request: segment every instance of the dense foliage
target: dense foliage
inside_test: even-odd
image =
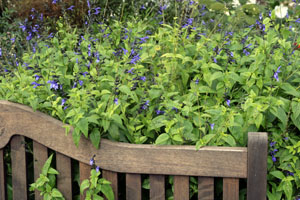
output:
[[[74,7],[65,8],[65,15],[54,23],[33,9],[32,19],[19,22],[20,30],[5,36],[5,40],[1,40],[0,53],[0,98],[28,105],[51,115],[74,127],[73,137],[76,144],[82,136],[90,139],[94,146],[98,148],[101,136],[112,140],[140,144],[146,143],[161,144],[192,144],[198,148],[208,145],[231,146],[246,146],[248,132],[264,131],[269,133],[270,141],[268,163],[268,199],[295,199],[299,197],[300,183],[300,143],[299,139],[300,119],[300,94],[299,90],[300,74],[300,46],[298,8],[296,3],[288,2],[291,7],[286,7],[280,12],[272,8],[279,3],[271,2],[272,7],[250,4],[240,5],[233,9],[232,4],[213,1],[175,1],[168,4],[152,6],[139,5],[139,9],[122,19],[114,17],[103,20],[105,9],[98,7],[97,3],[88,1],[88,9],[83,28],[76,28],[68,20],[72,14]],[[288,8],[288,14],[282,14]]]

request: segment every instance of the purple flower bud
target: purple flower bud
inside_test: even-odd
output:
[[[141,79],[144,83],[146,81],[146,77],[144,76],[140,77],[140,81]]]
[[[98,165],[96,168],[96,169],[97,174],[100,170],[100,167]]]
[[[69,10],[74,10],[72,9],[76,6],[73,5],[68,8],[66,9]]]
[[[216,124],[212,123],[210,125],[211,130],[213,130],[215,125]]]
[[[118,98],[115,98],[114,101],[115,104],[118,105]]]
[[[94,163],[94,158],[92,158],[91,160],[90,158],[90,163],[88,163],[92,166]]]
[[[230,101],[229,99],[227,100],[226,101],[227,106],[231,107],[230,106],[231,99]]]
[[[276,162],[276,156],[275,158],[272,154],[272,161],[275,162]]]

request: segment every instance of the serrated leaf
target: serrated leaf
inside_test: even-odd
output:
[[[230,135],[227,135],[221,139],[225,140],[224,141],[232,147],[235,147],[236,145],[235,139]]]
[[[48,174],[57,174],[55,175],[59,174],[59,172],[53,168],[50,167],[49,171],[48,169]]]
[[[88,137],[88,120],[85,118],[81,118],[77,124],[76,123],[76,127],[78,127],[81,132],[82,130],[82,132],[87,139]]]
[[[101,137],[100,132],[98,128],[94,128],[89,136],[90,138],[90,140],[95,148],[98,148],[100,143]]]
[[[108,200],[114,200],[114,195],[111,185],[107,184],[103,184],[101,190],[101,191],[105,196]]]
[[[274,171],[270,172],[270,174],[277,178],[281,180],[285,178],[284,174],[280,171]]]
[[[52,153],[45,163],[42,169],[42,174],[45,176],[47,176],[48,172],[49,169],[52,161],[53,155]]]
[[[84,190],[88,188],[89,188],[90,184],[88,179],[84,179],[86,180],[83,180],[80,186],[80,194],[84,195],[83,194]]]
[[[296,87],[294,87],[288,83],[284,83],[279,87],[284,90],[286,94],[289,94],[299,98],[300,96],[300,92],[299,92],[294,88]]]
[[[99,125],[100,124],[98,120],[100,117],[98,115],[94,114],[86,118],[88,121],[89,122],[91,122]]]
[[[52,197],[60,198],[64,198],[63,197],[62,193],[58,190],[59,189],[53,188],[51,194]]]

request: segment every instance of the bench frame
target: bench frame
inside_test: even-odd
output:
[[[267,184],[267,150],[268,146],[267,133],[256,132],[248,133],[248,147],[204,147],[197,151],[194,146],[161,146],[146,144],[132,144],[113,142],[102,138],[99,150],[94,148],[88,139],[82,137],[77,148],[74,144],[71,133],[65,134],[64,123],[38,111],[34,112],[30,107],[6,101],[0,101],[0,200],[6,200],[3,148],[10,143],[11,150],[12,172],[13,200],[25,199],[27,192],[26,161],[24,141],[26,137],[33,140],[34,165],[34,180],[38,178],[42,167],[48,156],[48,147],[56,152],[56,168],[60,173],[57,178],[57,186],[66,199],[72,199],[71,158],[79,161],[80,175],[80,181],[89,178],[90,172],[89,160],[95,155],[96,165],[100,166],[104,178],[112,182],[112,186],[116,199],[118,199],[118,173],[126,173],[126,200],[141,200],[141,174],[150,174],[150,200],[165,200],[165,175],[174,175],[174,200],[189,200],[189,176],[198,176],[198,199],[205,200],[214,200],[214,177],[223,177],[223,200],[239,200],[239,178],[247,178],[247,200],[265,200]],[[37,191],[34,198],[42,199]]]

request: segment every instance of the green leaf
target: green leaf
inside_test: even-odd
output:
[[[280,171],[274,171],[270,172],[270,174],[279,179],[282,180],[285,178],[284,174]]]
[[[101,190],[101,191],[105,196],[108,200],[114,200],[114,195],[111,185],[107,184],[103,184]]]
[[[294,87],[288,83],[284,83],[279,87],[284,90],[286,94],[289,94],[299,98],[300,96],[300,92],[299,92],[294,88],[296,87]]]
[[[96,194],[91,195],[93,196],[93,200],[104,200],[103,197],[100,196]]]
[[[230,135],[227,135],[222,138],[227,144],[228,144],[232,147],[236,146],[236,143],[234,138]]]
[[[155,144],[162,145],[168,144],[168,142],[170,138],[168,134],[164,133],[160,135],[159,135],[155,142]]]
[[[88,120],[85,118],[81,118],[77,124],[76,123],[76,127],[78,127],[81,132],[82,130],[82,132],[87,139],[88,137]]]
[[[149,130],[152,130],[157,129],[165,125],[164,120],[165,120],[165,116],[164,115],[160,115],[160,116],[154,118],[151,122],[149,126]]]
[[[111,123],[111,124],[108,130],[109,134],[113,139],[113,140],[118,141],[120,140],[120,133],[119,128],[115,123]]]
[[[48,174],[56,174],[56,175],[60,173],[56,170],[50,167],[49,171],[48,169]]]
[[[89,188],[90,184],[88,179],[84,179],[86,180],[83,180],[80,186],[80,194],[83,194],[84,190],[88,188]]]
[[[293,187],[291,182],[289,181],[284,181],[283,186],[283,190],[287,198],[287,200],[292,200]]]
[[[76,146],[78,147],[80,138],[81,136],[79,129],[76,127],[73,132],[72,135],[73,140]]]
[[[63,195],[62,194],[58,189],[54,188],[53,187],[51,194],[52,197],[63,198]]]
[[[286,114],[283,108],[281,107],[277,107],[277,110],[276,110],[273,108],[271,109],[271,113],[275,115],[283,124],[286,124],[288,119]]]
[[[99,118],[99,116],[95,114],[92,115],[86,118],[88,121],[89,122],[95,123],[95,124],[99,125],[100,124],[98,120]]]
[[[53,155],[52,153],[45,163],[42,169],[42,174],[45,176],[47,176],[48,172],[49,169],[52,161]]]
[[[90,138],[90,140],[95,148],[98,148],[100,143],[101,138],[101,134],[100,133],[99,128],[94,128],[89,136]]]

